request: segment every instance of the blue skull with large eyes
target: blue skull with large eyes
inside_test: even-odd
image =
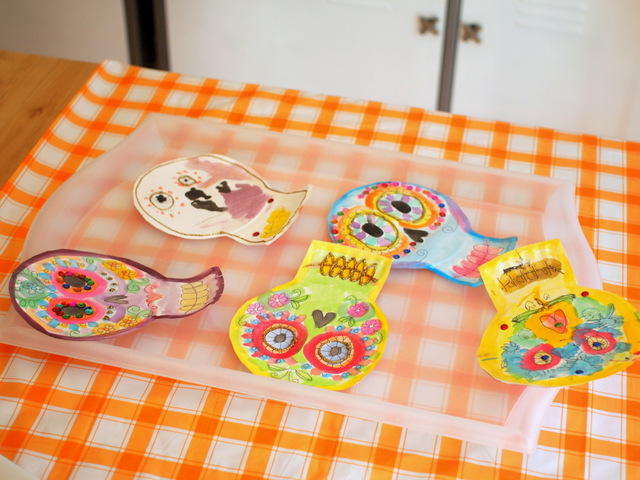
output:
[[[348,192],[333,204],[328,218],[330,234],[334,242],[374,252],[392,258],[394,268],[425,268],[433,271],[448,279],[464,285],[479,286],[482,282],[478,267],[489,260],[514,248],[518,237],[496,238],[484,236],[473,231],[467,218],[457,204],[444,194],[418,185],[401,182],[381,182],[358,187]]]

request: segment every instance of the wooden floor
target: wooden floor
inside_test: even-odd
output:
[[[0,187],[5,183],[45,131],[95,70],[98,64],[18,53],[10,51],[0,50]]]

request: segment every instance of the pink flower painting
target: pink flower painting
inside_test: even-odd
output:
[[[271,307],[276,308],[278,308],[284,306],[288,304],[290,300],[289,296],[283,293],[275,293],[269,298],[268,303]]]
[[[266,313],[264,308],[261,304],[257,302],[252,302],[247,308],[247,313],[251,315],[258,315]]]
[[[379,319],[372,319],[368,320],[362,325],[361,330],[365,335],[368,335],[373,334],[380,330],[382,325]]]
[[[347,313],[353,317],[359,318],[360,317],[364,316],[368,311],[370,307],[367,303],[359,302],[348,308]]]

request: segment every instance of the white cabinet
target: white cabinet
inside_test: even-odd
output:
[[[452,103],[452,112],[498,120],[504,120],[527,125],[557,128],[566,131],[640,140],[640,30],[637,23],[640,18],[640,3],[636,0],[496,0],[474,0],[463,2],[461,23],[475,23],[482,27],[479,36],[482,43],[462,42],[458,44]]]
[[[446,33],[458,37],[450,107],[452,112],[488,119],[640,141],[640,27],[640,1],[629,0],[462,0],[461,23],[480,25],[479,42],[459,40],[458,32],[445,32],[445,10],[455,0],[164,0],[166,37],[171,71],[195,75],[419,107],[436,110],[441,89],[441,67]],[[129,0],[0,0],[0,49],[100,62],[104,57],[129,62],[125,6],[144,4]],[[420,34],[420,17],[435,18],[437,33]],[[151,10],[161,8],[163,0],[154,0],[139,20],[149,20]]]
[[[435,109],[438,94],[447,0],[165,0],[169,57],[172,70],[190,74],[346,96]],[[469,0],[462,2],[461,22],[481,25],[480,43],[458,41],[451,104],[451,111],[476,117],[640,141],[640,65],[638,61],[640,2],[631,0]],[[438,17],[439,35],[419,35],[418,17]]]
[[[100,62],[106,58],[126,62],[129,58],[128,52],[126,22],[122,0],[0,0],[0,49],[85,61]]]
[[[171,69],[183,73],[250,83],[256,83],[361,99],[367,99],[434,109],[436,105],[443,35],[419,34],[419,16],[438,18],[436,28],[443,29],[446,0],[165,0],[168,46]]]

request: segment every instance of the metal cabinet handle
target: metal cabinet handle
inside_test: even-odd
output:
[[[476,43],[481,43],[481,38],[480,40],[479,34],[482,29],[481,25],[473,23],[466,23],[460,25],[460,37],[462,42],[468,42],[472,41]]]
[[[419,22],[418,30],[421,35],[431,34],[438,36],[439,32],[436,27],[436,25],[439,20],[436,16],[427,17],[421,16],[418,18]]]

